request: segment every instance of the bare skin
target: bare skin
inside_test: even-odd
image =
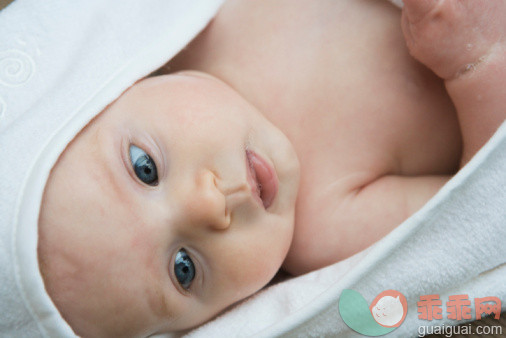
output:
[[[153,77],[141,81],[127,91],[81,131],[59,158],[46,186],[39,222],[38,257],[47,292],[69,325],[82,337],[143,337],[162,332],[183,330],[205,322],[231,304],[252,294],[269,282],[282,264],[290,245],[298,180],[298,160],[287,137],[226,84],[207,76],[186,73],[176,75]],[[252,151],[276,168],[278,192],[268,208],[256,197],[249,181],[247,151]],[[152,165],[148,175],[143,171],[142,158]],[[134,153],[144,155],[139,162]]]
[[[211,25],[189,46],[165,67],[171,72],[189,69],[201,71],[151,78],[137,83],[83,130],[62,154],[47,183],[39,223],[39,261],[48,292],[66,320],[80,336],[139,336],[185,329],[199,324],[264,286],[281,265],[295,275],[344,259],[377,241],[417,210],[477,151],[505,118],[503,94],[506,64],[504,41],[506,5],[501,1],[405,1],[402,25],[406,42],[400,29],[401,12],[387,2],[362,0],[336,1],[261,1],[231,0],[224,5]],[[279,190],[270,208],[262,205],[248,176],[248,149],[254,150],[274,168],[279,180]],[[156,185],[145,184],[133,168],[132,144],[154,158],[160,172]],[[183,249],[191,256],[197,272],[190,282],[176,273],[175,264]],[[440,78],[412,58],[408,52],[432,69]]]
[[[403,11],[402,24],[407,43],[413,56],[425,64],[444,80],[449,94],[456,106],[463,139],[463,152],[461,164],[465,164],[490,137],[505,119],[506,98],[504,94],[504,88],[506,84],[506,24],[504,17],[506,10],[506,3],[502,1],[415,1],[407,0]]]
[[[377,241],[417,210],[439,189],[458,168],[461,150],[460,132],[454,108],[444,89],[442,81],[410,56],[400,28],[400,11],[386,1],[298,1],[296,5],[289,5],[283,1],[229,1],[212,24],[184,51],[167,65],[169,70],[194,69],[209,73],[227,82],[284,132],[293,144],[301,162],[301,183],[296,208],[294,239],[283,268],[292,273],[300,274],[346,258]]]

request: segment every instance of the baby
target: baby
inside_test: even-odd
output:
[[[449,98],[441,81],[409,56],[399,25],[400,12],[387,2],[358,0],[340,1],[228,1],[208,28],[164,68],[176,73],[140,80],[86,126],[61,155],[47,183],[39,219],[39,263],[48,293],[69,325],[81,336],[145,336],[156,333],[183,330],[205,322],[230,305],[261,289],[281,267],[295,275],[344,259],[377,241],[419,208],[485,143],[506,116],[502,110],[506,60],[504,40],[506,5],[503,1],[404,1],[402,27],[410,52],[444,80]]]

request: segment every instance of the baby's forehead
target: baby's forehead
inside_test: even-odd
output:
[[[186,71],[167,75],[163,75],[145,78],[134,84],[99,114],[98,119],[105,115],[116,121],[131,119],[140,124],[148,122],[152,124],[163,122],[157,118],[172,118],[176,116],[181,119],[188,120],[192,118],[192,113],[205,113],[216,107],[226,104],[235,104],[241,96],[232,88],[222,81],[207,74],[194,71]]]
[[[161,103],[170,101],[173,106],[185,98],[186,94],[194,90],[182,76],[170,75],[161,75],[152,77],[145,78],[135,83],[105,108],[99,115],[103,115],[111,110],[119,109],[127,110],[136,109],[140,113],[149,109],[151,105],[157,102]]]
[[[126,95],[136,95],[156,96],[160,95],[163,97],[169,96],[174,100],[188,94],[195,95],[195,91],[200,92],[206,92],[210,91],[217,92],[229,91],[233,89],[226,84],[226,83],[215,77],[207,73],[192,70],[188,70],[170,74],[147,77],[137,82],[125,92],[122,96]],[[191,101],[195,101],[195,96],[191,96]]]
[[[208,74],[195,71],[182,71],[176,73],[153,76],[147,77],[140,80],[130,87],[126,92],[132,91],[147,92],[156,92],[159,90],[164,90],[169,89],[176,92],[183,91],[188,88],[192,87],[192,85],[200,84],[200,85],[210,82],[214,82],[218,83],[219,80]]]

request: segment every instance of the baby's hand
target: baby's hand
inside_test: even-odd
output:
[[[506,1],[502,0],[404,0],[404,6],[402,16],[402,27],[408,47],[412,55],[431,69],[439,76],[446,80],[453,79],[477,67],[491,55],[504,49],[504,32],[506,32]]]
[[[404,0],[404,7],[402,15],[402,26],[409,50],[413,56],[430,68],[445,81],[447,91],[456,108],[463,142],[461,165],[465,164],[492,135],[506,118],[506,99],[503,89],[506,83],[506,0]]]

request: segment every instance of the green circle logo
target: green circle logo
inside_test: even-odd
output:
[[[348,289],[344,289],[341,294],[339,301],[339,312],[344,322],[353,330],[363,335],[372,336],[380,336],[391,332],[401,325],[405,318],[407,311],[407,302],[405,296],[401,293],[395,290],[386,290],[377,295],[369,307],[367,303],[361,294],[354,290]]]

